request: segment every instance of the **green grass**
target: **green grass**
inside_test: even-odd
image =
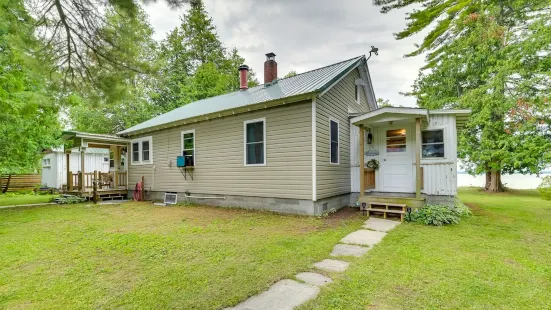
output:
[[[332,248],[343,236],[361,227],[363,218],[354,214],[347,218],[334,218],[320,219],[312,217],[285,216],[262,212],[208,207],[157,207],[143,203],[129,203],[121,205],[108,205],[98,206],[86,204],[0,210],[0,308],[145,308],[214,309],[233,305],[266,289],[275,282],[306,270],[315,262],[327,257]]]
[[[13,194],[7,193],[9,194],[0,194],[0,206],[8,206],[15,205],[32,204],[45,203],[49,202],[51,198],[57,195],[41,194],[43,195],[25,194]]]
[[[474,216],[463,221],[457,226],[431,227],[414,224],[403,224],[398,227],[362,258],[348,260],[353,263],[343,275],[334,274],[335,283],[323,288],[317,299],[303,306],[302,309],[401,309],[436,308],[459,309],[465,308],[478,309],[551,309],[551,202],[540,199],[536,191],[518,191],[496,194],[487,194],[475,189],[460,189],[460,198],[472,208]]]

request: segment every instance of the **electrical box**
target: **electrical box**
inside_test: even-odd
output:
[[[177,156],[177,161],[176,159],[177,167],[186,167],[185,160],[184,156]]]

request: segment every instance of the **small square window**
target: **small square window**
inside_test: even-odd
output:
[[[444,130],[441,129],[437,130],[428,130],[422,131],[422,158],[444,158],[445,156]]]
[[[406,129],[394,129],[386,131],[386,149],[387,153],[397,153],[406,152],[407,148],[407,133]]]

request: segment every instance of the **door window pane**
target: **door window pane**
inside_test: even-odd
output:
[[[386,145],[387,153],[393,153],[406,152],[407,146],[407,133],[406,129],[394,129],[386,131]]]

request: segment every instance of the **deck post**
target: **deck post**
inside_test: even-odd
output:
[[[81,169],[79,176],[80,176],[79,183],[80,191],[83,192],[85,191],[85,174],[84,176],[85,170],[85,161],[84,156],[85,158],[84,148],[81,147],[80,159]]]
[[[415,133],[416,139],[415,156],[416,162],[416,198],[421,198],[422,177],[421,172],[421,162],[420,164],[421,156],[421,147],[422,143],[421,138],[422,140],[421,133],[421,120],[420,118],[416,118],[416,129]]]
[[[68,152],[66,152],[66,180],[67,190],[70,191],[72,190],[72,173],[70,170],[70,153]]]
[[[360,197],[363,197],[365,194],[365,160],[364,156],[365,152],[365,133],[364,126],[360,124],[359,129],[359,134],[360,146],[359,150],[360,180]]]
[[[120,148],[119,146],[115,146],[114,151],[114,178],[113,182],[115,189],[118,189],[118,181],[119,175],[118,175],[120,167],[121,155]]]
[[[94,203],[98,203],[99,199],[98,194],[98,185],[99,179],[98,177],[99,175],[97,170],[94,171],[94,172],[92,184],[93,184],[93,199]]]

